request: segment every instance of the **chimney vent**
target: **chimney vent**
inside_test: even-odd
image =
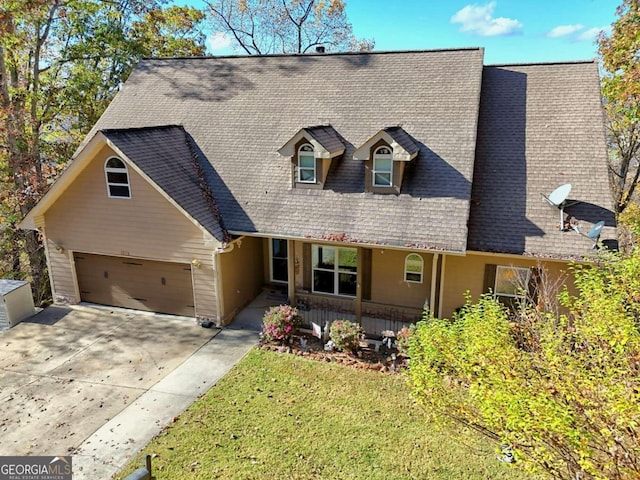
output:
[[[324,46],[318,45],[320,46],[316,46],[316,53],[320,53],[319,54],[325,53],[325,46]]]

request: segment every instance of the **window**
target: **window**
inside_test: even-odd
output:
[[[390,148],[385,146],[377,148],[373,157],[373,186],[380,187],[385,187],[392,186],[392,173],[393,167],[392,152]]]
[[[423,275],[424,263],[422,256],[418,254],[408,254],[405,260],[404,277],[405,282],[418,283],[422,283],[423,279]]]
[[[287,240],[274,238],[271,241],[271,280],[275,282],[280,282],[284,283],[288,282],[288,257]]]
[[[309,144],[305,144],[300,147],[298,151],[298,182],[305,183],[316,183],[316,161],[313,147]]]
[[[505,305],[510,307],[518,305],[526,298],[530,277],[530,268],[509,267],[503,266],[497,266],[496,271],[494,296]]]
[[[325,293],[348,296],[356,296],[357,274],[357,249],[351,248],[342,248],[327,246],[313,245],[312,256],[313,282],[313,292]]]
[[[115,157],[110,157],[105,164],[105,174],[108,192],[109,197],[116,198],[131,198],[128,171],[126,166],[123,161]]]

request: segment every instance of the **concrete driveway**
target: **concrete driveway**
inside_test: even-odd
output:
[[[75,453],[83,441],[167,375],[218,334],[219,330],[201,328],[191,319],[80,306],[66,307],[53,306],[44,310],[28,321],[0,334],[0,455],[66,455]]]

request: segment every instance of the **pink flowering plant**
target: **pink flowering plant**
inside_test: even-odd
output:
[[[396,347],[400,353],[407,354],[409,349],[409,343],[410,337],[413,332],[414,328],[412,327],[404,327],[396,333]]]
[[[359,348],[360,342],[364,336],[361,326],[357,323],[341,319],[339,319],[332,322],[330,328],[330,338],[338,349],[350,352],[355,354]]]
[[[271,308],[265,312],[263,319],[262,337],[265,341],[272,342],[289,343],[295,331],[302,324],[302,318],[299,314],[296,308],[289,305],[280,305]]]

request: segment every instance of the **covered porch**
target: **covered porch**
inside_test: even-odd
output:
[[[314,323],[322,327],[336,319],[346,319],[360,323],[367,334],[375,338],[387,330],[396,331],[421,319],[425,308],[437,309],[442,300],[440,290],[443,262],[443,254],[416,250],[373,247],[338,241],[296,240],[272,237],[244,237],[240,251],[245,259],[252,258],[252,262],[231,261],[232,256],[222,255],[227,261],[222,264],[221,279],[225,298],[239,290],[236,283],[229,289],[227,273],[231,271],[237,276],[242,270],[242,283],[261,284],[263,289],[271,292],[269,298],[298,307],[308,328]],[[248,297],[242,306],[248,304]]]

